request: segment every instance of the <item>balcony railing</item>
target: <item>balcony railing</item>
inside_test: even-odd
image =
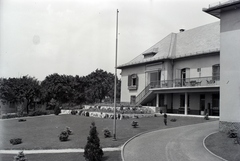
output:
[[[211,86],[220,85],[220,76],[216,76],[214,77],[198,77],[194,78],[178,79],[172,80],[156,81],[150,82],[150,88],[165,88],[182,87],[190,87],[207,86]]]

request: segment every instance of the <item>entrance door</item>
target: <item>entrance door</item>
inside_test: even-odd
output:
[[[201,115],[204,115],[205,107],[205,96],[206,95],[202,94],[200,96],[200,107]]]
[[[189,68],[183,68],[181,71],[181,76],[182,86],[186,86],[188,81],[190,81],[186,79],[189,78],[190,70]]]

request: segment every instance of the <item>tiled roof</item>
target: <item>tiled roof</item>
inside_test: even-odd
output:
[[[219,51],[220,47],[220,22],[216,22],[214,23],[213,23],[202,26],[182,32],[178,33],[172,33],[167,36],[157,43],[129,62],[125,64],[118,66],[118,68],[140,64],[159,60],[168,59],[173,59],[181,57],[185,57],[194,55],[205,54],[210,53],[215,51]],[[149,54],[153,52],[152,57],[147,57],[143,58],[149,53]]]

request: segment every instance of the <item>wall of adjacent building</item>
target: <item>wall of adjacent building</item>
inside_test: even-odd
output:
[[[233,9],[233,10],[221,13],[221,48],[220,46],[221,53],[221,71],[220,98],[220,130],[224,129],[224,126],[226,130],[231,126],[238,126],[240,129],[240,115],[239,117],[240,111],[240,68],[239,64],[240,56],[240,9]],[[236,123],[236,125],[233,124]]]

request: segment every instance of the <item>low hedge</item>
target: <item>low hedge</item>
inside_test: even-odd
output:
[[[22,139],[20,138],[13,138],[15,139],[10,139],[10,143],[13,145],[21,144],[22,143]]]

